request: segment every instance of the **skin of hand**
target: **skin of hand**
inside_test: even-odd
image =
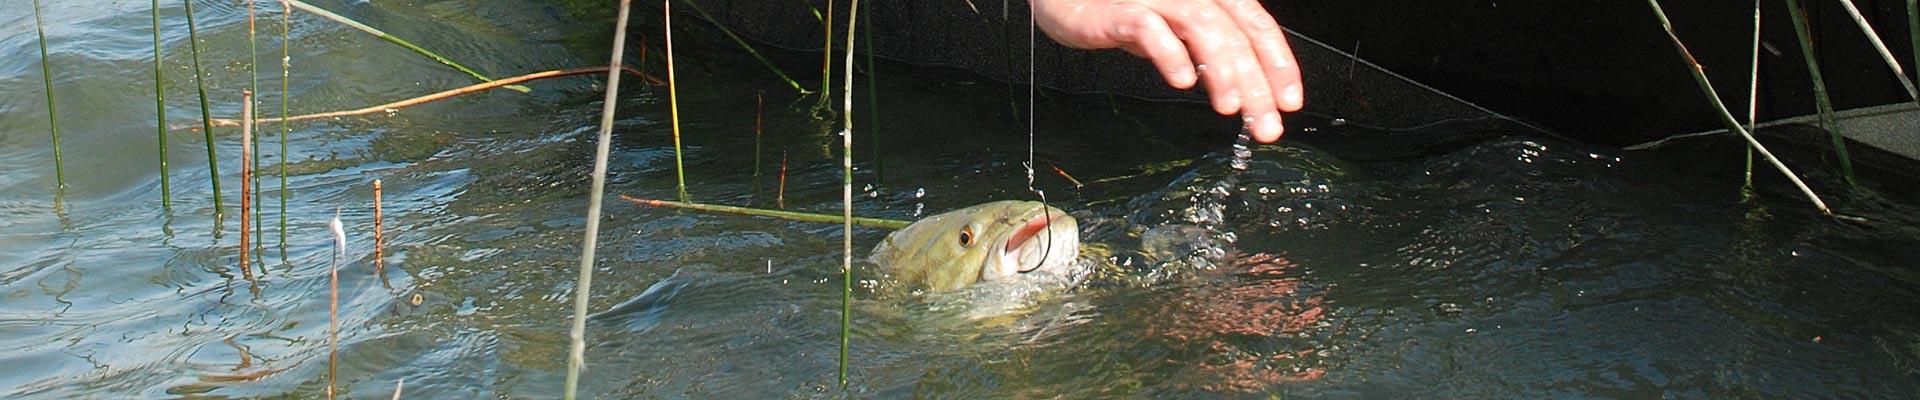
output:
[[[1298,111],[1305,102],[1299,68],[1281,27],[1257,0],[1032,0],[1038,27],[1061,45],[1083,49],[1119,48],[1150,60],[1173,88],[1190,89],[1203,78],[1214,110],[1223,115],[1239,114],[1258,142],[1274,143],[1283,133],[1280,112]]]

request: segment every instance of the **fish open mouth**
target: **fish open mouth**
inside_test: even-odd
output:
[[[1009,237],[1003,249],[1004,253],[1012,253],[1017,251],[1044,231],[1048,229],[1057,218],[1053,216],[1051,212],[1043,210],[1040,214],[1015,230]],[[1031,267],[1024,265],[1017,265],[1017,271],[1021,273],[1031,272],[1041,267],[1048,256],[1043,253]],[[1041,251],[1046,252],[1051,251],[1051,241],[1049,239]],[[1025,257],[1014,257],[1015,262],[1022,261]]]

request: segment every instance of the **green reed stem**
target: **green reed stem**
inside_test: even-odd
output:
[[[682,2],[690,6],[704,19],[715,26],[724,34],[785,82],[792,88],[803,95],[814,93],[805,89],[795,80],[761,54],[757,50],[726,26],[721,23],[696,3],[690,0],[682,0]]]
[[[574,311],[570,336],[569,360],[563,397],[568,400],[575,399],[581,369],[585,367],[585,325],[588,311],[597,238],[597,232],[600,219],[617,101],[623,57],[631,0],[620,0],[608,71],[608,77],[597,141],[584,237],[574,304]]]
[[[170,210],[170,193],[167,138],[168,134],[164,88],[163,49],[161,40],[160,7],[159,0],[152,0],[152,7],[151,14],[153,29],[153,40],[154,58],[153,62],[156,111],[157,115],[156,124],[161,192],[163,209]]]
[[[677,80],[674,59],[671,10],[671,1],[663,1],[666,43],[666,61],[667,65],[671,126],[675,149],[675,167],[679,201],[690,201],[686,187],[685,180],[681,134],[677,103]],[[616,58],[611,65],[619,65],[622,61]]]
[[[286,4],[299,9],[371,34],[381,39],[400,46],[427,57],[460,71],[484,82],[491,82],[493,79],[438,54],[425,49],[410,42],[349,18],[314,6],[298,0],[286,0]],[[518,85],[505,87],[524,93],[530,92],[530,88]]]
[[[1805,10],[1801,8],[1796,0],[1786,0],[1791,20],[1807,66],[1814,91],[1815,99],[1822,128],[1827,130],[1836,153],[1845,180],[1851,185],[1857,185],[1845,144],[1842,128],[1837,121],[1815,54],[1811,37],[1807,25]]]
[[[1920,1],[1912,0],[1906,0],[1909,33],[1910,35],[1910,43],[1913,48],[1914,65],[1917,70],[1920,70]]]
[[[877,76],[878,72],[875,66],[876,43],[872,33],[874,29],[870,26],[863,34],[868,50],[865,56],[868,74],[868,91],[869,95],[867,99],[868,107],[867,114],[869,121],[869,130],[868,135],[874,154],[875,183],[884,183],[884,159],[879,132],[879,115],[877,103]]]
[[[289,89],[290,71],[290,48],[292,44],[290,40],[291,8],[286,0],[282,0],[282,50],[281,65],[283,69],[280,98],[281,133],[279,137],[279,175],[280,181],[279,198],[280,208],[278,217],[279,227],[279,239],[278,243],[283,263],[287,260],[286,246],[287,238],[287,204],[289,195],[288,184],[288,139],[291,129],[288,109],[288,105],[291,94]]]
[[[56,174],[57,192],[64,192],[67,185],[64,179],[64,172],[60,141],[60,133],[57,118],[55,95],[53,91],[49,56],[42,14],[39,0],[34,0],[33,5],[43,72],[43,81],[45,85],[45,90]]]
[[[216,156],[212,122],[204,82],[204,77],[201,67],[195,21],[193,14],[192,0],[183,0],[186,10],[189,32],[190,51],[192,55],[195,83],[198,94],[208,161],[214,206],[215,217],[224,216],[224,211],[220,187],[218,162]]]
[[[1804,182],[1751,135],[1733,116],[1717,94],[1705,75],[1702,68],[1675,33],[1671,24],[1657,0],[1647,0],[1663,28],[1679,53],[1687,64],[1687,68],[1694,79],[1716,110],[1726,126],[1747,141],[1750,147],[1756,150],[1780,171],[1809,198],[1819,211],[1825,215],[1832,216],[1832,212]]]
[[[1917,90],[1911,79],[1906,76],[1903,70],[1877,33],[1854,5],[1852,0],[1838,0],[1853,21],[1867,38],[1902,85],[1912,99],[1920,101],[1920,90]]]
[[[842,137],[843,195],[843,277],[840,344],[838,356],[839,371],[838,380],[843,389],[847,386],[848,356],[850,349],[851,325],[852,267],[852,230],[854,218],[852,214],[852,146],[854,133],[852,111],[852,87],[854,68],[854,48],[859,0],[852,0],[849,8],[846,50],[844,63],[846,70],[843,95],[843,123],[844,129]]]
[[[668,208],[674,208],[716,213],[776,218],[800,222],[821,223],[842,223],[842,216],[733,206],[660,200],[641,198],[622,194],[618,198],[640,205]],[[866,217],[853,217],[853,225],[886,229],[900,229],[910,225],[911,221]]]
[[[1757,126],[1757,90],[1760,42],[1761,24],[1761,13],[1759,0],[1754,0],[1754,10],[1753,14],[1754,26],[1752,38],[1750,71],[1749,76],[1749,101],[1747,111],[1748,125],[1747,129],[1752,132]],[[1753,147],[1745,147],[1745,163],[1743,183],[1743,192],[1749,192],[1752,187],[1753,155]]]
[[[830,99],[831,78],[832,44],[833,31],[832,29],[834,1],[827,1],[827,5],[823,27],[824,31],[823,38],[824,43],[823,48],[822,75],[821,82],[822,88],[820,92],[826,94],[822,98],[823,103]]]
[[[244,162],[251,162],[250,173],[246,175],[243,185],[251,184],[253,223],[252,234],[259,235],[252,243],[257,247],[262,246],[264,239],[263,222],[256,216],[262,209],[261,183],[258,176],[260,169],[260,160],[259,141],[251,141],[247,150],[251,153]],[[256,30],[256,0],[247,0],[247,33],[250,60],[247,67],[250,79],[247,92],[258,95],[258,65]],[[246,100],[247,112],[247,129],[258,132],[257,124],[258,116],[254,114],[254,110],[258,110],[256,97],[248,96]],[[261,251],[256,251],[255,255],[262,258]]]

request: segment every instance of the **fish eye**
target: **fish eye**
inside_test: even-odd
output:
[[[959,235],[959,240],[961,245],[966,246],[972,244],[973,234],[972,229],[970,226],[962,229]]]

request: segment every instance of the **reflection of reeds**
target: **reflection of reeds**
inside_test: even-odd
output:
[[[574,303],[574,312],[570,334],[569,359],[563,395],[566,400],[575,399],[580,372],[585,367],[585,326],[591,290],[593,267],[607,171],[620,79],[620,71],[609,68],[608,77],[596,147],[582,249]],[[631,0],[620,0],[609,65],[621,65],[623,61],[629,12],[631,7]],[[669,45],[671,41],[669,28]]]
[[[671,129],[675,148],[675,167],[679,201],[690,201],[686,190],[680,124],[677,104],[677,82],[675,71],[672,25],[671,1],[663,1],[663,8],[664,20],[666,63],[667,65]],[[616,58],[613,62],[617,64],[623,61]],[[610,103],[606,107],[613,107]],[[624,35],[623,32],[616,35]]]
[[[151,14],[153,30],[153,40],[154,58],[153,62],[154,78],[154,96],[156,104],[156,125],[158,144],[159,172],[163,209],[170,210],[170,190],[168,166],[168,155],[166,114],[164,85],[163,52],[161,41],[160,6],[159,0],[153,0]]]
[[[402,39],[347,17],[322,9],[298,0],[284,0],[283,4],[302,10],[362,31],[422,55],[467,74],[483,82],[494,80],[454,61]],[[529,88],[515,85],[506,87],[521,92],[530,92]]]
[[[1664,13],[1657,0],[1647,0],[1663,28],[1679,53],[1687,64],[1687,69],[1710,101],[1728,129],[1738,133],[1754,149],[1758,151],[1804,193],[1820,212],[1829,216],[1834,215],[1823,201],[1790,170],[1752,136],[1730,113],[1704,74],[1702,67],[1695,59],[1675,33],[1670,22]]]
[[[852,0],[849,8],[845,63],[846,73],[844,78],[843,105],[842,160],[843,176],[843,282],[841,316],[840,326],[841,330],[838,358],[839,369],[838,380],[842,387],[847,386],[848,356],[850,349],[850,339],[852,281],[851,277],[852,253],[852,230],[854,219],[852,212],[852,146],[854,133],[852,111],[852,78],[854,70],[854,46],[859,0]]]
[[[1851,184],[1855,182],[1854,175],[1845,145],[1842,128],[1836,119],[1813,48],[1813,44],[1808,30],[1805,12],[1799,5],[1797,0],[1786,0],[1791,21],[1800,45],[1803,57],[1807,65],[1822,128],[1828,132],[1844,177]]]
[[[67,185],[64,179],[64,172],[60,141],[60,134],[55,102],[55,96],[52,85],[50,63],[43,19],[39,0],[34,0],[33,5],[37,33],[45,88],[46,103],[48,112],[56,177],[56,192],[63,192]]]
[[[204,77],[201,69],[196,28],[192,0],[183,0],[188,23],[190,50],[192,58],[193,70],[195,75],[194,80],[198,95],[210,174],[209,178],[211,183],[215,217],[224,216],[224,211],[220,188],[219,171],[216,155],[210,111],[204,83]]]

